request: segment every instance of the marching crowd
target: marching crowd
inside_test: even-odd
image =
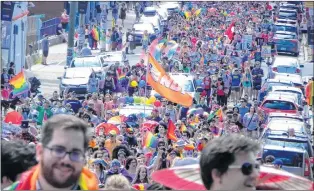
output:
[[[174,54],[169,54],[169,49],[162,47],[153,51],[160,51],[160,63],[167,73],[189,73],[194,76],[193,83],[197,90],[191,108],[170,101],[157,94],[151,95],[151,88],[146,81],[147,69],[144,57],[133,67],[127,62],[112,64],[103,78],[99,79],[95,72],[90,76],[87,95],[83,100],[79,100],[74,92],[55,92],[49,98],[39,94],[34,96],[14,98],[5,110],[5,119],[2,124],[2,188],[9,186],[11,190],[52,189],[60,188],[77,189],[137,189],[158,189],[151,178],[152,172],[171,167],[199,163],[200,157],[208,154],[208,150],[203,153],[207,144],[214,145],[214,141],[236,134],[248,136],[254,140],[258,138],[268,116],[259,108],[256,99],[265,75],[261,63],[274,61],[276,49],[272,39],[274,32],[271,17],[276,7],[272,7],[266,2],[182,2],[182,10],[174,11],[165,26],[157,44],[166,44],[170,41],[174,41],[179,45]],[[150,114],[132,114],[128,116],[120,116],[118,111],[126,105],[141,105],[154,106]],[[262,57],[261,49],[264,44],[272,47],[271,57]],[[253,40],[249,46],[245,46],[242,39],[244,35],[253,35]],[[6,72],[4,79],[8,79],[16,74]],[[247,140],[243,142],[252,144],[251,150],[255,150],[258,146]],[[111,49],[115,50],[116,45],[110,43]],[[202,8],[200,15],[193,13]],[[14,117],[7,116],[14,111]],[[192,15],[183,14],[188,10]],[[114,27],[112,31],[117,31],[119,27]],[[126,18],[122,13],[120,19]],[[150,42],[153,47],[157,43]],[[218,184],[214,178],[214,186]],[[211,185],[205,184],[209,190]],[[210,181],[211,177],[203,180]],[[274,165],[281,165],[278,161]],[[159,189],[165,189],[162,185]]]

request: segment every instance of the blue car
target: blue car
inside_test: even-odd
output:
[[[141,45],[142,36],[143,36],[145,30],[147,30],[147,31],[149,35],[150,42],[151,42],[156,39],[158,34],[157,31],[155,31],[153,24],[149,23],[135,23],[132,28],[136,29],[135,30],[134,35],[135,33],[135,41],[137,45]]]
[[[300,41],[298,40],[298,36],[296,33],[288,31],[277,31],[275,34],[273,39],[275,43],[276,47],[278,53],[287,53],[297,56],[299,55],[300,45]]]

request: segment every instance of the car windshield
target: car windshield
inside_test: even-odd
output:
[[[264,161],[266,157],[270,155],[276,157],[274,158],[282,160],[284,166],[297,167],[302,167],[303,165],[303,153],[300,153],[288,151],[284,150],[285,151],[280,150],[276,150],[264,149],[263,156]]]
[[[94,57],[87,57],[83,58],[78,58],[73,60],[71,64],[71,68],[78,67],[101,67],[101,65],[99,61]]]
[[[267,86],[266,91],[270,91],[273,86],[290,86],[291,88],[292,84],[288,83],[283,83],[279,82],[275,83],[277,82],[270,82],[266,84],[266,88]]]
[[[265,144],[270,145],[274,145],[287,147],[300,148],[307,151],[310,154],[308,155],[312,155],[312,153],[309,146],[307,141],[296,140],[292,139],[281,139],[271,138],[269,136],[267,140],[266,138]]]
[[[263,105],[264,108],[272,109],[285,110],[296,110],[296,108],[293,103],[287,101],[277,100],[266,100]]]
[[[291,24],[295,24],[298,22],[294,20],[287,20],[284,19],[276,21],[279,23]]]
[[[149,34],[150,33],[154,33],[154,29],[152,24],[147,24],[143,23],[145,24],[137,24],[132,27],[136,30],[134,31],[143,31],[147,30]]]
[[[297,28],[293,26],[288,26],[280,25],[276,25],[276,30],[279,31],[285,31],[297,33]]]
[[[285,131],[287,132],[289,128],[293,128],[295,132],[303,133],[304,131],[303,122],[302,122],[295,120],[291,120],[277,119],[273,119],[269,122],[268,127],[270,129],[272,130],[270,131]]]
[[[280,11],[279,14],[279,18],[285,18],[289,17],[296,18],[297,17],[297,13],[295,12],[284,11]]]

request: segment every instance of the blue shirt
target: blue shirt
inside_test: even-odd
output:
[[[243,118],[243,125],[249,130],[253,130],[257,129],[257,128],[259,124],[259,119],[257,114],[255,113],[254,112],[253,116],[249,113],[247,113]]]
[[[252,76],[255,75],[261,74],[264,75],[264,73],[262,69],[260,68],[254,68],[252,71]],[[262,77],[258,76],[254,77],[253,78],[253,82],[257,83],[261,83],[262,81]]]
[[[247,107],[239,107],[239,112],[241,116],[241,122],[244,116],[249,110],[249,108]]]
[[[84,56],[88,56],[92,55],[92,53],[91,49],[87,47],[83,47],[81,51],[81,55]]]
[[[231,75],[232,79],[232,87],[239,87],[240,86],[241,78],[241,74],[233,74]]]

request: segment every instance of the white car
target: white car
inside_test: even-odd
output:
[[[144,16],[146,15],[141,16],[141,17],[139,21],[140,22],[145,23],[149,23],[153,24],[155,32],[156,31],[160,31],[160,27],[161,23],[160,16],[156,14],[155,16]]]
[[[282,56],[277,56],[272,66],[272,72],[271,70],[272,75],[270,76],[273,76],[278,73],[295,74],[297,74],[302,75],[301,70],[304,66],[305,65],[300,64],[297,58]]]
[[[193,78],[194,78],[191,74],[183,73],[169,73],[169,76],[181,87],[184,91],[185,92],[189,94],[194,98],[196,90],[193,82]],[[151,91],[151,95],[160,94],[153,90]]]

